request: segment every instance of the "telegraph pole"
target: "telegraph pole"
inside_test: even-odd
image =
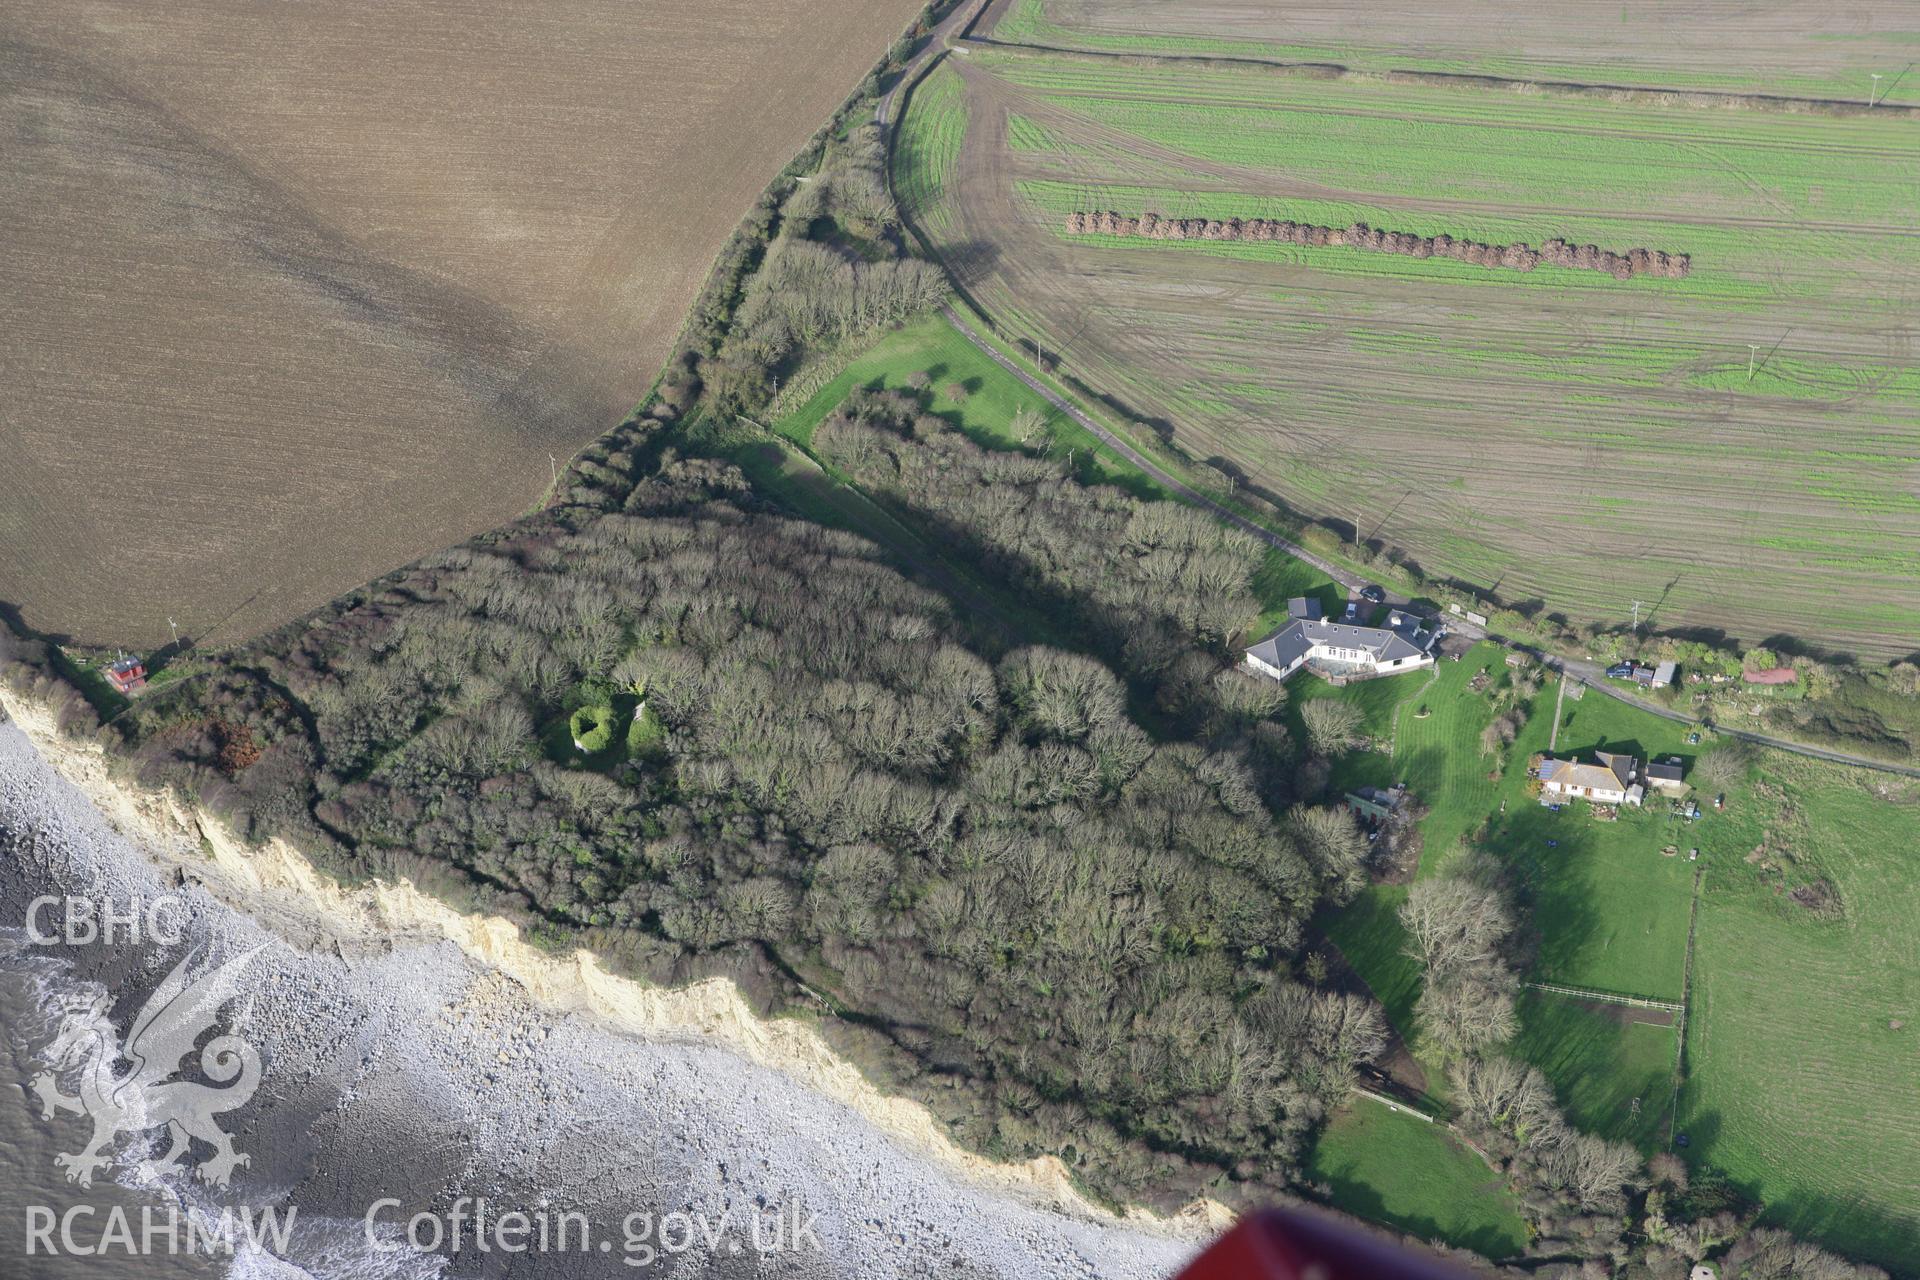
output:
[[[1644,603],[1636,599],[1633,602],[1633,631],[1637,634],[1639,623],[1639,613]]]
[[[167,619],[172,635],[172,648],[176,653],[179,648],[177,626],[174,619],[169,615]]]
[[[1872,84],[1870,88],[1870,94],[1869,107],[1870,109],[1876,104],[1878,85],[1883,75],[1875,73],[1871,75]]]
[[[1755,369],[1755,360],[1757,356],[1757,344],[1750,344],[1750,358],[1748,371],[1746,381],[1750,383],[1752,379]]]
[[[549,454],[551,478],[552,485],[557,488],[557,461],[554,454],[550,452]]]

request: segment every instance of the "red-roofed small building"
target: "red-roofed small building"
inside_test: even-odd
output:
[[[123,658],[106,667],[104,673],[110,685],[122,695],[130,695],[143,689],[146,684],[146,671],[143,664],[137,658]]]
[[[1785,685],[1794,683],[1797,677],[1793,667],[1776,667],[1757,671],[1743,671],[1743,678],[1746,683],[1760,685]]]

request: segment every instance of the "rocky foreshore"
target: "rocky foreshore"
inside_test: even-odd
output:
[[[724,981],[662,992],[609,975],[584,954],[556,955],[530,946],[506,922],[461,915],[401,883],[346,890],[321,877],[293,849],[245,847],[172,796],[118,784],[97,748],[60,738],[42,709],[9,698],[12,722],[0,723],[0,928],[20,930],[30,903],[43,894],[128,904],[174,898],[188,924],[176,945],[146,940],[47,948],[72,992],[104,989],[123,1030],[180,958],[193,950],[213,961],[260,947],[240,972],[233,1024],[265,1062],[258,1093],[234,1111],[228,1128],[251,1163],[237,1169],[223,1199],[299,1207],[304,1232],[287,1255],[310,1275],[406,1275],[374,1254],[345,1270],[335,1266],[372,1204],[392,1198],[383,1231],[419,1212],[444,1219],[464,1198],[486,1198],[494,1212],[578,1210],[601,1242],[593,1250],[531,1253],[514,1273],[535,1276],[648,1274],[625,1263],[671,1212],[703,1229],[681,1250],[660,1249],[662,1265],[677,1274],[726,1275],[1148,1277],[1168,1274],[1219,1224],[1203,1207],[1176,1219],[1121,1218],[1081,1201],[1055,1161],[998,1165],[954,1148],[922,1107],[880,1095],[809,1028],[788,1020],[759,1021]],[[748,1224],[787,1215],[792,1248],[757,1253],[745,1234]],[[73,1116],[35,1121],[77,1150],[86,1126]],[[445,1275],[493,1274],[473,1246],[453,1257]]]

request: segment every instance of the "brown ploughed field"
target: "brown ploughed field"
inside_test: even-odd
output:
[[[168,639],[168,619],[212,646],[240,641],[410,559],[515,516],[540,499],[558,462],[621,418],[652,381],[720,245],[766,183],[829,115],[920,7],[915,0],[621,4],[606,0],[344,4],[187,0],[166,4],[57,0],[0,17],[0,282],[0,386],[0,598],[32,627],[85,641],[143,646]]]

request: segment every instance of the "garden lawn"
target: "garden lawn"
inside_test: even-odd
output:
[[[1712,821],[1688,823],[1673,813],[1669,800],[1651,797],[1644,808],[1621,807],[1617,821],[1597,821],[1586,801],[1573,802],[1556,814],[1539,804],[1526,777],[1528,759],[1546,749],[1551,733],[1554,693],[1550,685],[1535,698],[1533,714],[1515,745],[1499,790],[1508,810],[1494,819],[1484,846],[1512,868],[1522,907],[1538,937],[1538,954],[1527,978],[1667,1001],[1681,1000],[1694,867],[1686,853],[1705,839]],[[1686,729],[1590,691],[1563,717],[1558,754],[1590,758],[1595,749],[1628,750],[1644,761],[1650,748],[1662,757],[1699,750],[1683,746]],[[1679,850],[1676,856],[1662,856],[1667,845]]]
[[[1457,662],[1442,659],[1433,669],[1431,682],[1413,689],[1397,712],[1394,759],[1399,775],[1430,811],[1421,828],[1427,847],[1420,866],[1423,874],[1444,863],[1461,839],[1497,813],[1500,786],[1488,776],[1497,761],[1479,752],[1480,735],[1494,716],[1490,695],[1509,679],[1503,648],[1486,641],[1474,647]],[[1492,679],[1487,692],[1475,692],[1469,684],[1484,668]]]
[[[1348,1110],[1335,1118],[1323,1132],[1307,1164],[1312,1180],[1330,1185],[1333,1203],[1345,1211],[1423,1238],[1465,1247],[1495,1259],[1512,1256],[1526,1246],[1528,1230],[1500,1176],[1440,1127],[1368,1099],[1356,1097]]]
[[[1544,992],[1523,991],[1517,1003],[1521,1030],[1509,1047],[1510,1054],[1534,1065],[1554,1084],[1561,1106],[1577,1128],[1616,1140],[1630,1141],[1647,1154],[1666,1148],[1666,1119],[1673,1103],[1677,1055],[1676,1030],[1664,1012],[1586,1002]]]

